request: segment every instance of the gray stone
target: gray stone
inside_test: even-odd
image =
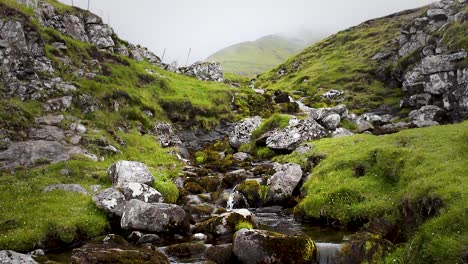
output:
[[[350,131],[344,128],[337,128],[336,130],[332,132],[332,138],[339,138],[347,136],[351,136],[355,134]]]
[[[132,183],[128,183],[123,186],[123,193],[125,197],[126,201],[127,200],[137,199],[147,203],[160,203],[164,202],[164,199],[160,192],[149,186],[148,185],[135,182],[130,182]]]
[[[413,122],[416,121],[435,121],[437,122],[442,120],[445,114],[446,114],[444,110],[436,106],[432,105],[428,105],[423,107],[418,110],[415,110],[409,113],[409,120]]]
[[[430,9],[427,11],[427,15],[430,19],[439,20],[448,20],[449,16],[453,15],[453,11],[448,9]]]
[[[336,100],[341,98],[341,100],[344,94],[344,91],[334,90],[330,90],[328,91],[322,95],[320,96],[323,98],[330,100]]]
[[[62,111],[66,110],[70,108],[72,104],[72,101],[73,97],[71,96],[64,96],[64,97],[48,100],[43,106],[44,111],[48,112],[57,111]]]
[[[69,192],[74,192],[79,193],[85,195],[89,195],[89,194],[81,185],[77,184],[55,184],[45,187],[43,190],[44,193],[51,192],[55,190],[61,190]]]
[[[307,144],[304,144],[295,149],[295,152],[301,155],[305,154],[314,148],[315,147],[311,144],[305,143]]]
[[[330,130],[335,130],[339,125],[341,121],[341,119],[340,115],[336,114],[331,114],[322,119],[321,123],[322,123],[324,127]]]
[[[39,140],[37,141],[13,142],[6,151],[0,152],[0,156],[1,168],[8,169],[13,169],[18,166],[23,166],[30,167],[46,163],[55,163],[68,160],[75,155],[83,155],[97,162],[97,157],[78,147],[62,145],[61,143],[53,141],[47,141]]]
[[[247,153],[242,152],[238,152],[233,154],[233,158],[237,161],[242,162],[252,157]]]
[[[63,16],[63,24],[65,29],[65,33],[75,39],[81,41],[85,42],[89,42],[89,39],[86,33],[86,32],[83,21],[81,19],[74,15],[69,15],[69,14]]]
[[[113,32],[112,27],[111,29],[108,25],[100,24],[93,24],[87,26],[87,32],[89,36],[89,42],[95,45],[99,48],[105,49],[110,48],[115,46],[115,43],[112,38]]]
[[[317,263],[317,249],[312,239],[306,236],[289,236],[265,230],[255,230],[241,229],[235,233],[233,244],[233,253],[241,263],[245,264],[268,263],[274,264],[287,263],[294,263],[298,260],[302,261],[299,263]],[[291,247],[284,247],[283,244],[295,245]]]
[[[81,124],[77,123],[73,123],[69,125],[69,128],[71,132],[79,134],[83,134],[87,132],[87,130],[85,126]]]
[[[105,212],[112,215],[122,216],[124,208],[126,203],[124,195],[118,190],[114,188],[109,188],[96,193],[92,198],[98,208],[102,209]]]
[[[108,168],[108,175],[114,187],[123,188],[125,184],[134,182],[139,183],[145,184],[151,186],[153,185],[154,179],[153,175],[145,164],[139,162],[127,161],[119,161],[115,163]]]
[[[5,264],[37,264],[37,263],[32,257],[32,256],[15,252],[10,250],[1,250],[0,253],[0,263]]]
[[[357,131],[358,133],[362,133],[366,131],[369,131],[374,129],[374,127],[370,122],[363,120],[357,120],[356,123],[357,127]]]
[[[229,135],[229,142],[232,148],[238,149],[242,144],[250,143],[252,135],[252,132],[260,126],[262,122],[262,118],[258,116],[254,117],[245,119],[240,123],[237,124]]]
[[[42,126],[38,128],[33,128],[29,129],[28,134],[29,138],[35,140],[59,141],[65,137],[63,130],[55,126]]]
[[[409,97],[408,102],[408,106],[415,107],[420,107],[424,106],[429,105],[430,102],[432,97],[430,94],[424,93],[422,94],[416,94]]]
[[[434,121],[418,120],[416,120],[412,122],[413,125],[419,128],[426,127],[441,125],[438,122]]]
[[[275,131],[271,136],[267,138],[266,143],[267,147],[274,150],[284,150],[291,151],[298,147],[302,143],[306,141],[314,140],[326,137],[328,133],[325,128],[324,128],[315,121],[308,119],[306,120],[300,120],[295,123],[291,124],[285,128],[280,130]]]
[[[161,239],[158,235],[154,234],[145,234],[139,239],[138,240],[136,244],[138,245],[147,244],[151,244],[155,245],[159,244],[162,240]]]
[[[151,232],[157,232],[166,233],[172,231],[176,231],[180,232],[188,228],[188,223],[186,220],[186,214],[184,210],[177,205],[160,203],[149,204],[138,200],[129,200],[126,204],[121,221],[121,227],[126,230],[133,229]]]
[[[436,95],[439,95],[444,93],[451,89],[454,84],[452,83],[451,79],[455,81],[455,73],[453,72],[445,72],[441,73],[433,74],[429,76],[430,80],[429,82],[426,82],[425,87],[425,92]]]
[[[267,200],[274,203],[280,203],[292,197],[293,191],[301,180],[303,175],[300,165],[296,164],[275,164],[274,167],[275,173],[268,179],[267,183],[269,190]]]
[[[93,194],[95,194],[100,191],[100,190],[102,187],[102,185],[91,185],[90,188]]]
[[[464,51],[448,55],[437,55],[425,57],[422,61],[422,73],[426,75],[442,72],[447,72],[456,70],[456,65],[453,63],[467,57],[467,53]]]
[[[171,124],[167,123],[155,123],[152,132],[158,139],[162,147],[167,147],[174,146],[178,145],[182,143],[180,139],[174,131],[174,130]]]
[[[44,256],[45,254],[44,250],[40,249],[36,249],[36,250],[29,252],[28,255],[30,255],[34,257]]]
[[[211,234],[219,236],[234,233],[236,230],[236,225],[241,222],[245,222],[250,223],[253,227],[257,227],[257,219],[253,213],[246,209],[233,209],[233,210],[211,218],[202,222],[196,224],[195,228],[195,232],[198,232],[207,234]]]
[[[217,63],[203,62],[197,62],[187,67],[182,67],[178,69],[178,72],[188,76],[194,77],[200,80],[204,81],[208,81],[223,82],[223,72],[221,64]]]
[[[63,121],[64,117],[63,115],[48,115],[44,116],[38,117],[35,119],[35,123],[37,124],[51,126],[57,126]]]

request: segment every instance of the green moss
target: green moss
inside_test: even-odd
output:
[[[237,231],[243,229],[252,229],[253,227],[251,223],[249,222],[243,221],[241,221],[237,223],[235,227],[235,231]]]
[[[291,118],[292,117],[288,115],[274,114],[272,116],[262,122],[262,123],[257,129],[252,132],[252,138],[256,139],[257,138],[261,136],[267,132],[277,128],[279,129],[287,127]]]
[[[257,207],[261,206],[266,200],[266,198],[268,194],[268,190],[269,190],[268,186],[261,185],[255,180],[247,180],[238,185],[237,189],[247,200],[249,204],[249,205]]]

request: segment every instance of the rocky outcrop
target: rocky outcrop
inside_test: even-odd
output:
[[[317,259],[317,249],[314,242],[309,237],[295,236],[288,236],[269,231],[261,230],[254,230],[242,229],[234,234],[233,251],[234,254],[240,262],[245,264],[268,263],[316,263]]]
[[[249,223],[252,227],[256,227],[257,223],[255,215],[246,209],[235,209],[233,210],[222,214],[218,216],[213,217],[196,225],[195,230],[197,232],[205,233],[215,235],[217,236],[229,234],[233,234],[236,230],[236,226],[240,223]]]
[[[155,123],[152,133],[153,134],[157,137],[162,147],[167,147],[174,146],[178,145],[182,143],[180,139],[174,131],[174,130],[171,124],[167,123]]]
[[[328,134],[327,130],[315,121],[310,119],[302,120],[295,119],[291,119],[289,126],[283,129],[274,131],[271,136],[266,139],[266,143],[267,147],[274,150],[285,151],[291,151],[298,147],[302,143],[306,141],[314,140],[322,138],[327,136]]]
[[[281,203],[293,196],[293,192],[296,187],[301,180],[303,175],[300,165],[296,164],[275,164],[274,167],[275,173],[268,179],[267,184],[269,188],[269,191],[267,199],[269,202],[276,203]]]
[[[254,117],[245,119],[240,123],[237,124],[229,135],[229,142],[231,146],[232,147],[238,149],[241,145],[245,144],[250,143],[252,135],[252,132],[260,126],[262,121],[262,118],[258,116]]]
[[[115,215],[121,217],[126,203],[125,197],[120,191],[115,188],[109,188],[96,193],[92,198],[97,207],[101,209],[105,212],[112,216]]]
[[[108,175],[114,187],[123,188],[126,184],[131,183],[140,183],[152,186],[154,182],[154,177],[146,165],[140,162],[126,161],[120,161],[108,167]]]
[[[97,161],[97,157],[78,147],[64,145],[55,141],[49,141],[40,140],[36,141],[15,142],[10,144],[8,149],[0,153],[0,168],[7,169],[13,169],[18,166],[32,167],[39,165],[55,163],[68,160],[77,155],[82,155],[91,159]]]
[[[9,250],[1,250],[0,253],[0,263],[11,264],[37,264],[37,263],[32,257],[32,256],[19,253]]]
[[[121,227],[124,229],[142,230],[142,231],[166,233],[171,231],[178,232],[184,232],[188,227],[188,223],[185,211],[177,205],[158,203],[150,204],[134,199],[126,203],[121,220]]]
[[[189,76],[194,77],[200,80],[204,81],[208,81],[223,82],[223,72],[221,64],[217,63],[203,62],[197,62],[187,67],[183,67],[179,68],[176,72]]]

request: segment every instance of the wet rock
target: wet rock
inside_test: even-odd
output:
[[[295,124],[291,124],[285,128],[280,130],[275,131],[273,135],[267,138],[266,143],[267,147],[274,150],[285,151],[291,151],[298,147],[302,142],[319,139],[326,136],[328,134],[325,128],[324,128],[315,121],[310,119],[306,120],[300,120]]]
[[[61,190],[69,192],[74,192],[79,193],[85,195],[89,195],[89,194],[81,185],[77,184],[53,184],[55,185],[50,185],[44,188],[43,191],[45,193],[50,192],[56,190]]]
[[[38,165],[54,163],[71,159],[75,155],[83,155],[97,162],[97,157],[78,147],[72,146],[67,146],[55,141],[47,141],[39,140],[37,141],[28,141],[11,143],[8,149],[0,153],[0,160],[1,164],[0,167],[6,169],[13,169],[18,166],[32,167]]]
[[[235,260],[233,254],[233,247],[232,242],[231,244],[215,245],[210,247],[206,249],[205,253],[205,257],[209,260],[214,262],[218,264],[224,264],[235,263]]]
[[[131,182],[124,185],[122,189],[126,200],[130,200],[135,199],[140,200],[147,203],[163,203],[164,199],[161,193],[156,190],[148,185],[135,182]]]
[[[303,236],[288,236],[269,231],[261,230],[254,230],[240,229],[234,236],[233,249],[233,253],[241,263],[249,264],[264,263],[316,263],[317,259],[317,249],[314,242],[310,238]]]
[[[186,258],[195,255],[204,253],[206,248],[205,244],[201,242],[185,242],[187,243],[182,243],[168,246],[165,251],[170,255],[176,257],[182,258]]]
[[[389,241],[383,238],[379,235],[366,232],[361,232],[351,236],[351,239],[344,244],[338,257],[339,263],[364,263],[362,262],[374,263],[380,261],[382,257],[386,255],[394,249],[394,245]]]
[[[196,241],[206,242],[208,238],[207,235],[206,235],[202,233],[197,233],[193,235],[192,238],[193,239]]]
[[[108,168],[108,175],[112,182],[113,186],[122,188],[125,184],[130,183],[140,183],[152,186],[154,182],[154,177],[146,165],[140,162],[128,161],[119,161],[115,163]]]
[[[136,242],[142,237],[143,237],[144,234],[138,231],[134,231],[128,236],[128,240],[132,242]]]
[[[332,132],[332,138],[338,138],[348,136],[354,135],[355,134],[350,131],[344,128],[337,128],[336,130]]]
[[[142,236],[141,236],[138,240],[136,244],[138,245],[147,244],[151,244],[156,245],[160,244],[162,240],[161,239],[158,235],[154,234],[146,234]]]
[[[180,139],[175,133],[172,127],[173,126],[168,123],[155,123],[152,133],[157,137],[162,147],[167,147],[174,146],[178,145],[182,143]]]
[[[241,145],[245,144],[250,143],[252,135],[252,132],[260,126],[262,121],[262,117],[257,116],[256,117],[244,119],[243,121],[235,126],[233,130],[229,135],[229,142],[232,148],[238,149]]]
[[[169,259],[163,253],[156,249],[137,248],[125,245],[100,244],[94,243],[89,243],[81,247],[73,250],[71,259],[73,264],[87,264],[110,263],[153,263],[170,264]]]
[[[176,70],[182,74],[196,78],[203,81],[208,81],[223,82],[223,72],[221,64],[217,63],[203,62],[198,62],[186,67],[182,67]]]
[[[276,173],[268,179],[267,184],[269,188],[268,196],[267,200],[274,203],[281,203],[292,197],[293,191],[296,187],[302,178],[302,170],[299,164],[275,164],[274,170],[275,168]]]
[[[151,232],[166,233],[172,231],[177,231],[182,232],[188,228],[188,224],[185,211],[177,205],[160,203],[149,204],[138,200],[131,200],[126,203],[121,221],[121,227],[127,230],[131,229]]]
[[[231,188],[240,183],[249,177],[253,176],[250,173],[244,169],[240,169],[238,170],[232,171],[224,175],[223,180],[222,178],[223,185],[227,187],[227,188]]]
[[[0,263],[10,264],[37,264],[37,263],[32,257],[32,256],[15,252],[10,250],[1,250],[0,253]]]
[[[257,225],[255,216],[249,210],[245,209],[235,209],[233,210],[222,214],[218,216],[215,216],[205,221],[196,224],[195,228],[195,232],[198,232],[208,234],[218,235],[233,234],[236,230],[236,226],[240,223],[250,223],[254,229]]]
[[[122,216],[124,208],[126,203],[125,196],[118,190],[114,188],[109,188],[96,193],[92,198],[98,208],[102,209],[105,212],[112,215]]]
[[[446,112],[442,109],[436,106],[432,105],[428,105],[423,107],[418,110],[413,110],[415,111],[410,112],[409,117],[410,121],[414,122],[415,121],[434,121],[438,122],[443,120],[446,114]]]

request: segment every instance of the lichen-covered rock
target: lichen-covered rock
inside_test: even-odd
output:
[[[224,264],[235,263],[235,260],[233,254],[233,247],[232,242],[231,244],[215,245],[212,246],[207,248],[205,252],[205,257],[209,260],[214,262],[218,264]]]
[[[267,201],[274,203],[281,203],[292,197],[294,189],[296,188],[298,184],[301,180],[303,175],[300,165],[296,164],[275,164],[274,169],[277,172],[271,176],[267,181],[267,185],[269,189]]]
[[[39,141],[33,141],[15,142],[10,144],[7,150],[0,152],[0,168],[7,169],[13,169],[18,166],[32,167],[39,165],[54,163],[71,159],[75,155],[83,155],[93,160],[97,161],[97,157],[78,147],[64,145],[58,142],[38,140]]]
[[[341,121],[341,119],[340,115],[336,114],[332,114],[322,119],[321,123],[322,123],[324,127],[330,130],[334,130],[337,128]]]
[[[433,105],[429,105],[423,107],[418,110],[417,110],[410,112],[409,117],[410,121],[414,122],[415,121],[434,121],[438,122],[443,120],[446,114],[444,110],[439,107]]]
[[[306,141],[314,140],[322,138],[328,135],[328,133],[325,128],[320,125],[315,121],[310,119],[305,120],[300,120],[290,125],[285,128],[280,130],[276,130],[271,136],[267,138],[266,143],[267,147],[274,150],[287,151],[291,151],[298,147],[302,143]]]
[[[203,62],[197,62],[187,67],[181,67],[176,71],[188,76],[195,77],[200,80],[204,81],[208,81],[223,82],[223,72],[221,64],[217,63]]]
[[[195,231],[198,232],[215,235],[222,235],[234,233],[238,224],[244,222],[249,223],[254,229],[257,225],[256,219],[254,214],[252,214],[249,210],[245,209],[235,209],[233,210],[222,214],[218,216],[215,216],[205,221],[196,224]]]
[[[145,184],[135,182],[131,182],[124,185],[122,189],[124,195],[126,200],[128,201],[133,199],[137,199],[147,203],[163,203],[164,201],[162,194],[153,188]]]
[[[128,230],[138,230],[152,232],[165,233],[173,231],[182,232],[188,228],[188,223],[185,212],[181,207],[172,204],[158,203],[149,204],[135,199],[127,202],[124,209],[121,221],[121,228]]]
[[[173,127],[168,123],[155,123],[152,133],[157,137],[162,147],[167,147],[174,146],[178,145],[182,143],[180,139],[175,133]]]
[[[253,230],[241,229],[234,234],[233,253],[241,263],[245,264],[268,263],[317,263],[317,249],[315,244],[311,238],[303,236],[288,236],[270,231],[260,230]]]
[[[30,128],[28,132],[28,135],[30,139],[37,140],[58,141],[59,141],[65,138],[65,135],[63,130],[55,126],[42,126],[40,127],[34,128]]]
[[[69,109],[71,106],[73,97],[71,96],[66,96],[58,98],[48,100],[43,106],[44,111],[49,112],[53,112],[51,111],[58,112],[63,111]]]
[[[166,248],[166,252],[170,255],[172,256],[186,258],[195,255],[200,255],[204,253],[206,248],[205,244],[202,242],[185,242],[187,243],[183,243],[171,245]]]
[[[332,132],[332,138],[338,138],[348,136],[354,135],[355,134],[350,131],[344,128],[337,128],[336,130]]]
[[[237,124],[229,135],[229,142],[232,148],[238,149],[241,145],[248,143],[250,143],[252,135],[252,132],[260,126],[262,121],[262,117],[257,116],[256,117],[244,119],[242,122]]]
[[[89,36],[89,41],[93,44],[100,48],[104,49],[113,47],[115,46],[115,42],[112,38],[113,30],[108,25],[100,24],[90,24],[92,25],[87,25],[87,32]]]
[[[74,192],[79,193],[84,195],[88,195],[89,194],[81,185],[77,184],[55,184],[47,186],[43,190],[43,192],[47,193],[55,190],[61,190],[69,192]]]
[[[381,261],[388,253],[394,249],[394,245],[389,241],[383,238],[378,234],[374,234],[366,232],[361,232],[352,236],[350,240],[343,245],[338,258],[339,263],[375,263]]]
[[[0,263],[11,264],[37,264],[37,263],[33,258],[32,256],[15,252],[10,250],[1,250],[0,253]]]
[[[464,51],[448,55],[437,55],[425,57],[422,61],[422,74],[427,75],[442,72],[448,72],[456,70],[456,66],[454,62],[461,60],[467,57],[467,52]]]
[[[122,216],[125,206],[126,202],[125,197],[120,191],[115,188],[110,188],[97,192],[92,198],[98,208],[102,209],[105,212],[111,215]]]
[[[126,184],[135,182],[145,184],[151,186],[154,182],[154,177],[146,165],[140,162],[128,161],[119,161],[115,163],[108,168],[108,175],[114,187],[122,188]]]

